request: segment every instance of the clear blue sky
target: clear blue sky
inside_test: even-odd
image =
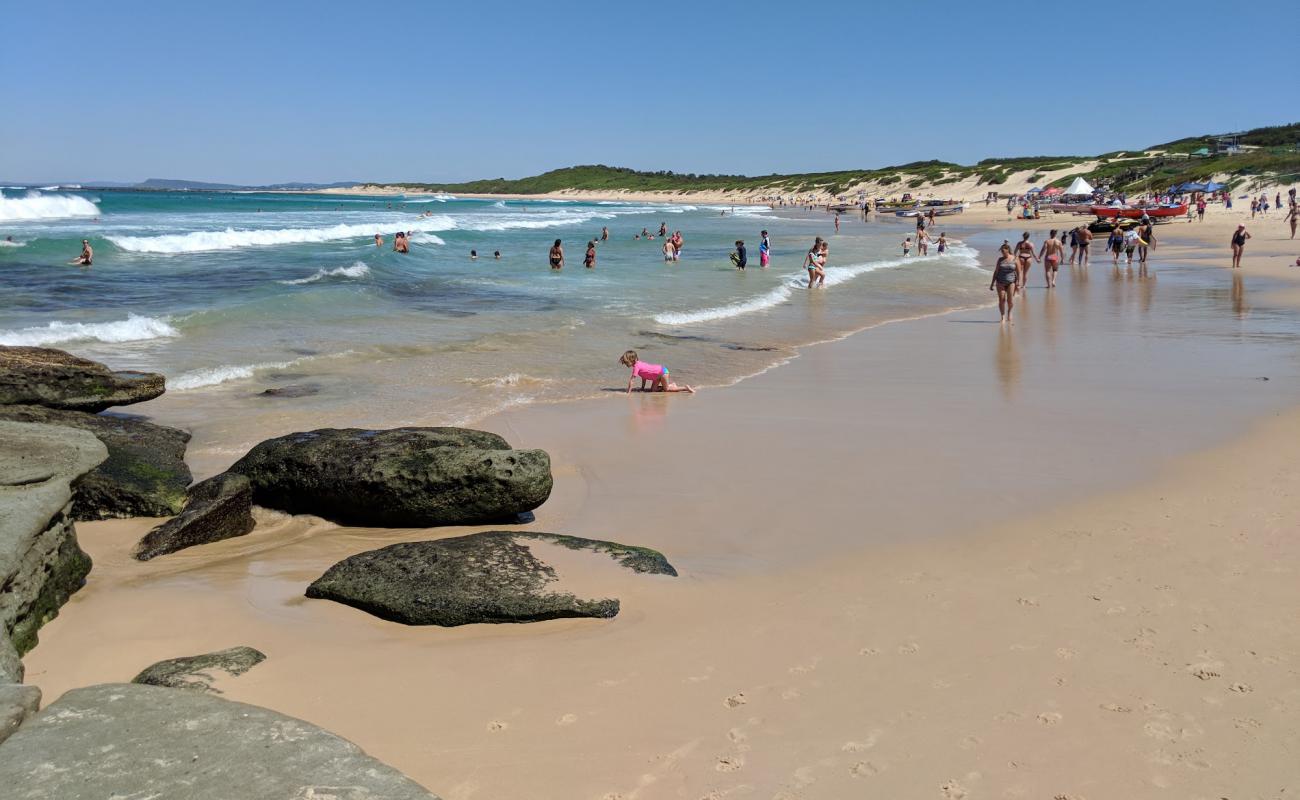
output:
[[[1145,3],[1097,2],[677,2],[435,2],[244,2],[40,1],[8,4],[0,56],[0,180],[135,180],[153,177],[256,183],[296,180],[450,180],[531,174],[559,166],[594,163],[689,172],[765,173],[870,167],[934,158],[964,162],[1000,155],[1096,153],[1192,135],[1300,120],[1300,91],[1294,62],[1300,7],[1294,0]]]

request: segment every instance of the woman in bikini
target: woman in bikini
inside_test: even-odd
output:
[[[562,269],[564,265],[564,253],[561,239],[556,239],[552,247],[549,252],[549,261],[551,269],[556,270]]]
[[[1039,260],[1030,240],[1030,232],[1025,231],[1022,236],[1022,240],[1015,246],[1015,259],[1017,272],[1016,291],[1021,293],[1027,286],[1027,282],[1031,261]]]

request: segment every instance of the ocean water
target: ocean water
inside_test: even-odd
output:
[[[450,196],[374,197],[314,194],[20,190],[0,189],[0,245],[0,343],[55,346],[120,367],[158,371],[168,376],[169,393],[140,411],[195,431],[192,457],[221,463],[267,435],[321,425],[466,424],[507,406],[599,395],[625,386],[626,372],[616,361],[626,348],[669,367],[677,380],[708,387],[728,384],[788,359],[801,344],[832,339],[874,324],[988,302],[987,281],[974,248],[959,242],[944,256],[902,258],[899,243],[913,229],[911,220],[865,222],[846,214],[838,236],[824,212],[724,206],[458,199]],[[801,263],[816,234],[831,239],[827,289],[808,291]],[[686,238],[681,262],[664,264],[660,240],[633,240],[643,228],[655,233],[662,222]],[[568,266],[558,274],[547,267],[547,251],[556,237],[564,241]],[[739,274],[727,259],[736,239],[746,240],[751,269]],[[607,226],[594,271],[582,268],[585,244]],[[759,230],[767,228],[773,244],[772,268],[758,269]],[[88,237],[96,255],[90,270],[67,265]],[[392,234],[400,229],[414,232],[409,255],[391,251]],[[296,386],[296,397],[268,397],[263,391]]]

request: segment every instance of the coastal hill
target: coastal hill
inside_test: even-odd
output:
[[[903,193],[934,194],[960,198],[982,198],[987,191],[1022,192],[1032,187],[1064,187],[1079,174],[1095,185],[1130,191],[1154,190],[1184,182],[1212,179],[1236,189],[1251,191],[1300,180],[1300,122],[1287,125],[1259,128],[1237,134],[1195,136],[1131,151],[1119,151],[1093,156],[1068,155],[989,158],[968,166],[934,159],[880,168],[815,173],[755,176],[641,171],[602,165],[573,166],[519,179],[496,178],[458,183],[364,184],[362,191],[409,191],[504,195],[569,195],[625,197],[633,195],[749,201],[776,196],[815,199]]]

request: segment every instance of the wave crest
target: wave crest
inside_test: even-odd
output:
[[[97,323],[73,323],[54,321],[43,327],[32,327],[16,330],[0,331],[0,344],[12,346],[40,346],[82,341],[96,341],[108,343],[133,342],[180,336],[180,332],[165,319],[130,314],[126,320]]]
[[[304,278],[289,280],[281,280],[276,282],[285,285],[304,285],[334,278],[360,279],[370,275],[370,268],[363,261],[358,261],[347,267],[340,267],[333,270],[322,268],[312,275]]]
[[[13,198],[0,195],[0,222],[29,221],[98,216],[100,212],[97,206],[85,198],[74,195],[63,195],[43,194],[37,191],[29,191],[25,196]]]
[[[239,248],[322,242],[356,238],[370,238],[377,232],[386,236],[394,228],[416,231],[445,230],[455,227],[455,222],[448,217],[432,217],[411,221],[392,221],[363,224],[341,224],[318,228],[252,229],[238,230],[229,227],[223,231],[198,231],[182,234],[171,234],[156,236],[107,236],[108,240],[121,249],[129,252],[163,254],[172,254],[227,250]],[[427,235],[422,239],[441,245],[445,242],[437,236]]]

